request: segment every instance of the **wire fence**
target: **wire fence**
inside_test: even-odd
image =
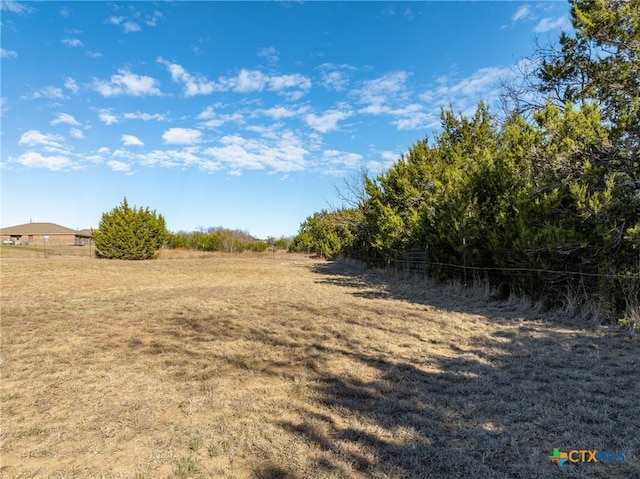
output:
[[[626,272],[597,272],[592,270],[598,266],[590,265],[591,270],[559,269],[547,269],[534,267],[498,266],[476,266],[463,255],[461,263],[446,262],[433,260],[434,253],[425,248],[424,250],[415,250],[405,251],[399,258],[384,259],[379,257],[362,255],[348,255],[347,257],[371,266],[400,272],[408,276],[437,279],[441,281],[452,280],[459,280],[466,286],[481,283],[487,283],[506,294],[515,293],[527,296],[532,300],[542,299],[557,306],[569,294],[585,299],[611,302],[614,309],[622,310],[640,307],[640,255],[636,263]],[[508,252],[504,252],[507,259]]]

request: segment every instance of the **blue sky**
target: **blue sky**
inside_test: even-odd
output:
[[[171,231],[221,226],[246,230],[258,237],[294,235],[303,220],[317,210],[339,205],[334,188],[363,168],[374,174],[384,170],[419,139],[438,131],[440,108],[451,104],[456,111],[471,112],[481,97],[491,104],[497,101],[499,81],[512,75],[515,65],[533,51],[535,38],[548,42],[570,27],[567,2],[86,2],[1,2],[1,226],[46,220],[74,228],[97,227],[102,213],[111,210],[126,196],[130,204],[149,207],[164,215]]]

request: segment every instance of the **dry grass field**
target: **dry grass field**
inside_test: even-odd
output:
[[[1,411],[0,476],[4,478],[501,478],[640,478],[640,339],[631,330],[614,327],[579,327],[557,317],[530,313],[517,302],[489,302],[472,291],[389,277],[357,266],[324,262],[290,254],[193,257],[166,255],[155,261],[131,262],[96,260],[79,250],[73,255],[54,252],[45,260],[37,249],[1,248]],[[553,464],[548,460],[554,447],[566,451],[574,449],[623,450],[626,461],[621,464]]]

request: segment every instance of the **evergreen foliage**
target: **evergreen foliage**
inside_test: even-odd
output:
[[[168,238],[168,234],[163,216],[146,208],[130,207],[125,197],[123,202],[108,213],[103,213],[98,230],[93,231],[93,239],[95,246],[96,256],[100,258],[132,260],[145,260],[154,258],[157,252],[166,242]]]
[[[365,197],[356,208],[332,212],[322,211],[306,219],[291,247],[300,249],[311,248],[329,259],[345,252],[395,265],[411,250],[428,251],[432,274],[443,279],[462,276],[462,269],[446,265],[469,265],[482,272],[491,282],[558,306],[569,291],[579,290],[585,300],[601,302],[612,315],[640,304],[640,166],[637,159],[640,136],[640,82],[639,57],[640,0],[577,0],[571,3],[575,36],[561,35],[558,50],[549,50],[539,67],[539,92],[548,98],[527,117],[516,113],[499,123],[482,101],[471,118],[446,109],[441,114],[441,131],[435,138],[418,141],[389,170],[375,178],[364,178]]]
[[[323,210],[307,218],[301,226],[299,234],[294,238],[290,246],[290,251],[312,251],[327,259],[333,259],[341,253],[350,249],[357,237],[357,229],[362,223],[362,216],[360,210],[354,209],[343,209],[331,212]]]

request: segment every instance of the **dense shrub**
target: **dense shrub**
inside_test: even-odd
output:
[[[98,230],[93,231],[93,239],[95,247],[96,256],[100,258],[134,260],[144,260],[153,258],[169,237],[163,216],[146,208],[130,207],[125,197],[123,202],[108,213],[103,213]]]

